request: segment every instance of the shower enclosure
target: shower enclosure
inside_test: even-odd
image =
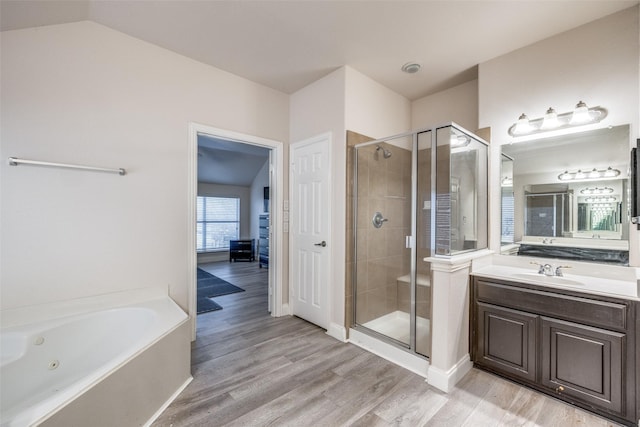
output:
[[[487,247],[487,145],[476,136],[453,124],[354,145],[352,157],[354,164],[353,199],[353,240],[355,265],[353,269],[353,318],[352,327],[385,340],[422,356],[429,357],[431,352],[431,267],[423,258],[434,256],[448,256]]]

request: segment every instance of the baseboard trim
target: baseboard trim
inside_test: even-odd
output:
[[[149,427],[152,423],[156,421],[157,419],[167,408],[179,395],[190,383],[194,379],[191,375],[170,397],[153,415],[144,425],[144,427]]]
[[[450,392],[458,381],[468,373],[472,369],[473,364],[470,360],[469,354],[465,354],[449,371],[444,371],[432,365],[429,368],[427,378],[427,382],[431,385],[446,393]]]
[[[287,303],[283,303],[281,307],[280,317],[281,316],[291,315],[290,309],[290,305]]]
[[[428,371],[430,365],[428,360],[392,345],[352,328],[349,331],[349,342],[383,358],[412,372],[425,378],[427,377]]]
[[[344,326],[331,322],[328,329],[326,333],[330,336],[342,342],[347,342],[346,329]]]

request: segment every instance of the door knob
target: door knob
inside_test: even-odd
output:
[[[326,247],[327,245],[326,241],[322,241],[322,242],[314,244],[314,246],[317,246]]]

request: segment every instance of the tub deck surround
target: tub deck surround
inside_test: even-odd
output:
[[[2,393],[0,416],[0,426],[55,425],[78,425],[141,424],[148,421],[190,378],[189,367],[189,339],[188,316],[164,292],[154,289],[141,289],[135,291],[110,294],[40,306],[27,307],[2,311],[0,382]],[[131,367],[142,363],[146,366],[156,366],[154,371]],[[96,417],[101,408],[109,408],[110,414]],[[171,367],[162,362],[168,354],[171,361]],[[162,371],[163,375],[157,380],[157,371]]]
[[[509,256],[493,255],[473,261],[472,275],[492,279],[502,279],[575,291],[591,294],[625,298],[640,301],[640,268],[601,264],[555,259],[537,258],[521,256]],[[550,264],[555,272],[556,267],[563,266],[570,267],[562,269],[562,277],[550,277],[537,273],[539,266],[531,264],[532,262],[542,264]]]
[[[87,297],[44,304],[20,307],[0,311],[0,321],[3,329],[15,326],[39,322],[98,311],[103,309],[134,305],[139,302],[143,302],[162,298],[168,296],[168,290],[145,287],[131,290],[109,293]]]

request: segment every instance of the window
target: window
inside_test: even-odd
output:
[[[197,251],[201,252],[229,248],[229,241],[238,239],[239,235],[239,212],[240,202],[239,198],[213,197],[205,197],[197,196]]]

